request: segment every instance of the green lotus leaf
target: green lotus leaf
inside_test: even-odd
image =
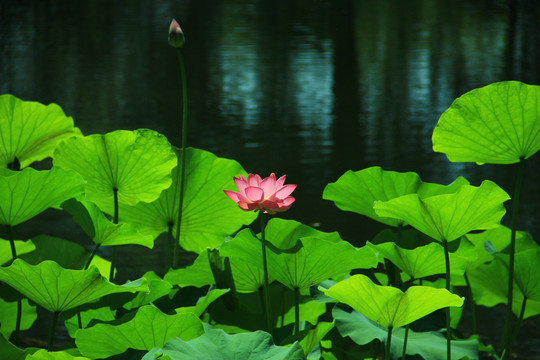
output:
[[[144,235],[138,232],[132,224],[125,223],[123,224],[114,224],[107,218],[96,204],[86,201],[79,201],[75,199],[70,199],[62,204],[62,208],[70,213],[74,219],[83,229],[88,236],[97,244],[101,246],[109,246],[131,244],[137,244],[148,248],[152,248],[154,244],[154,238],[148,235]]]
[[[148,282],[149,290],[148,292],[140,292],[130,301],[123,306],[124,308],[129,310],[140,307],[144,305],[150,304],[158,299],[163,297],[169,294],[173,286],[168,282],[162,279],[153,272],[151,271],[144,274],[142,278],[144,278]]]
[[[67,138],[74,136],[73,119],[66,116],[61,108],[55,104],[44,105],[37,102],[23,101],[10,94],[0,95],[0,168],[13,167],[13,164],[20,163],[15,168],[25,168],[33,162],[41,160],[51,156],[58,143]]]
[[[1,298],[0,299],[0,332],[4,337],[8,339],[13,331],[14,332],[16,328],[17,306],[17,301],[8,302]],[[27,299],[23,298],[22,301],[21,322],[20,327],[21,330],[26,330],[31,328],[37,318],[36,307],[29,304]]]
[[[360,345],[364,345],[369,343],[375,339],[385,342],[387,338],[388,333],[387,329],[372,321],[356,311],[349,313],[335,306],[332,313],[335,320],[336,326],[343,337],[349,337],[356,343]],[[422,359],[439,360],[446,360],[446,350],[447,345],[446,338],[441,334],[437,332],[416,332],[409,329],[407,336],[407,349],[406,353],[409,355],[420,355]],[[452,359],[461,359],[466,357],[470,359],[478,359],[478,349],[479,345],[477,340],[451,340]],[[392,330],[391,353],[393,357],[398,358],[402,355],[406,331],[403,327]]]
[[[170,144],[164,136],[152,130],[143,129],[133,131],[119,130],[105,134],[97,134],[84,137],[75,137],[68,139],[59,145],[54,154],[54,165],[67,169],[75,170],[85,179],[87,200],[95,203],[102,209],[110,213],[114,212],[114,189],[117,189],[119,203],[134,205],[140,201],[149,202],[156,200],[164,189],[168,188],[171,184],[171,170],[176,164],[176,159]]]
[[[84,304],[93,302],[106,295],[121,292],[127,292],[148,291],[148,285],[144,282],[138,281],[120,286],[111,283],[101,276],[98,269],[93,266],[86,270],[78,270],[64,269],[54,261],[46,260],[37,265],[31,265],[20,259],[16,259],[9,267],[0,267],[0,279],[39,305],[52,312],[62,312]]]
[[[41,349],[33,354],[27,356],[25,360],[91,360],[86,357],[78,356],[74,356],[65,351],[51,352],[46,351],[48,350]]]
[[[389,260],[410,277],[414,279],[418,279],[437,274],[446,274],[444,253],[440,244],[432,243],[412,249],[406,249],[399,247],[395,242],[389,242],[378,244],[373,244],[368,241],[366,245],[384,257]],[[459,275],[463,275],[468,264],[476,259],[476,254],[474,246],[468,241],[462,240],[459,247],[456,252],[450,252],[451,274]]]
[[[176,285],[180,287],[194,286],[195,287],[201,287],[214,284],[214,279],[210,267],[207,254],[203,253],[197,257],[193,263],[185,268],[174,269],[170,269],[164,277],[164,280],[168,282],[172,285]]]
[[[464,300],[444,289],[437,289],[425,286],[411,286],[405,293],[395,287],[375,285],[366,275],[355,275],[342,281],[325,291],[326,295],[334,298],[348,305],[371,320],[382,326],[395,328],[407,325],[439,309],[454,306],[462,306]]]
[[[76,334],[76,344],[82,355],[92,358],[104,358],[123,353],[129,348],[137,350],[150,350],[156,347],[161,347],[168,341],[176,337],[186,340],[190,340],[202,335],[204,331],[202,323],[194,313],[187,313],[172,315],[166,315],[157,308],[151,305],[147,305],[138,309],[136,315],[130,320],[120,324],[98,324],[92,327],[79,330]]]
[[[206,252],[206,248],[212,248],[219,247],[226,237],[244,225],[251,223],[256,218],[256,213],[243,211],[223,193],[223,189],[231,189],[235,187],[233,177],[245,173],[240,164],[233,160],[220,158],[207,151],[191,148],[186,148],[186,180],[183,204],[180,244],[184,249],[198,253]],[[173,184],[170,188],[163,192],[158,200],[151,203],[141,203],[134,207],[120,206],[120,221],[136,224],[141,231],[155,236],[168,231],[170,225],[175,235],[178,218],[178,207],[180,183],[178,167],[172,171]]]
[[[334,243],[343,241],[337,232],[332,232],[330,233],[317,230],[309,226],[293,220],[287,220],[279,218],[272,218],[267,224],[265,230],[265,236],[267,241],[268,241],[277,248],[282,249],[289,249],[294,247],[299,239],[310,237],[316,237],[323,240]]]
[[[498,304],[507,303],[508,285],[508,255],[500,254],[491,262],[474,268],[467,272],[473,294],[474,300],[476,304],[488,307],[492,307]],[[522,305],[524,296],[520,286],[526,289],[528,284],[527,275],[529,271],[522,268],[515,272],[515,280],[520,275],[525,275],[525,278],[519,282],[515,281],[513,289],[513,299],[512,310],[516,316],[520,315]],[[526,308],[524,314],[524,319],[540,314],[540,301],[536,296],[536,288],[533,284],[531,291],[536,298],[527,300]],[[521,253],[516,253],[516,268],[528,266],[526,265],[518,265],[519,258]],[[529,270],[532,272],[539,272],[537,267]],[[529,279],[538,278],[534,276]],[[497,282],[492,280],[497,278]],[[524,256],[532,256],[532,254]]]
[[[356,248],[349,243],[344,241],[333,243],[314,237],[307,237],[300,240],[302,246],[295,253],[289,253],[285,252],[278,254],[272,251],[268,251],[268,270],[275,279],[291,289],[306,289],[334,276],[350,272],[352,269],[367,268],[374,268],[377,264],[377,258],[374,252],[368,247]]]
[[[506,210],[502,204],[510,198],[507,193],[491,181],[486,180],[478,187],[467,185],[463,185],[454,193],[433,196],[421,198],[416,194],[411,194],[399,197],[386,202],[376,202],[373,208],[379,216],[401,219],[423,233],[439,241],[445,240],[449,242],[458,238],[473,230],[484,230],[497,227]]]
[[[469,162],[499,164],[509,164],[518,162],[520,158],[527,159],[540,149],[540,109],[538,105],[540,101],[540,86],[530,85],[515,81],[505,81],[491,84],[468,92],[455,100],[452,104],[441,116],[434,130],[432,138],[434,151],[445,153],[450,161],[457,162]]]
[[[81,195],[84,191],[83,182],[82,178],[75,172],[54,167],[50,170],[37,171],[31,168],[26,168],[21,171],[14,171],[6,170],[0,171],[0,224],[4,225],[15,226],[28,220],[51,207],[57,206],[67,199]]]
[[[0,266],[6,263],[12,259],[11,246],[9,241],[7,240],[0,239]],[[16,252],[18,256],[24,254],[31,252],[35,250],[35,246],[31,240],[26,241],[22,241],[16,240],[18,241],[14,241]]]
[[[70,316],[64,320],[64,324],[66,327],[71,338],[75,338],[76,332],[80,330],[79,325],[79,316],[81,321],[81,328],[86,328],[92,321],[109,322],[115,320],[116,310],[113,310],[109,307],[102,307],[95,309],[90,309],[82,311],[78,311],[77,313]]]
[[[540,272],[538,271],[540,268],[540,249],[529,249],[515,254],[515,263],[514,278],[516,283],[523,294],[527,299],[540,301]]]
[[[67,240],[46,235],[39,235],[32,239],[35,246],[35,250],[27,254],[23,254],[19,257],[31,265],[37,265],[45,260],[50,260],[54,261],[64,268],[78,270],[84,268],[90,255],[81,245]],[[98,268],[102,276],[109,277],[111,262],[95,255],[92,260],[91,264]]]
[[[377,201],[387,201],[407,194],[418,193],[422,196],[434,195],[444,192],[453,191],[462,185],[468,183],[465,179],[460,177],[452,184],[447,187],[438,184],[426,183],[422,182],[418,174],[412,172],[402,173],[391,171],[386,171],[379,167],[371,167],[355,172],[349,170],[334,183],[328,184],[324,190],[323,195],[323,199],[334,201],[337,207],[343,210],[358,213],[369,217],[377,221],[392,226],[404,225],[405,224],[401,219],[391,218],[386,218],[379,215],[373,210],[373,203]]]
[[[308,331],[308,333],[304,336],[300,342],[300,344],[304,350],[304,354],[310,359],[309,354],[319,345],[321,341],[327,333],[335,327],[335,323],[325,322],[319,322],[316,327]]]
[[[220,359],[263,360],[302,360],[305,358],[302,348],[298,343],[294,343],[291,347],[282,347],[274,345],[270,334],[260,331],[249,333],[230,335],[219,329],[213,329],[208,331],[203,335],[191,341],[186,341],[177,338],[170,341],[162,348],[154,349],[143,357],[143,360],[152,360],[165,355],[170,357],[170,359],[186,359],[197,360]]]
[[[21,350],[6,339],[0,334],[0,359],[5,360],[25,360],[28,355],[38,350],[39,349],[33,348],[28,348],[25,350]]]
[[[175,309],[177,314],[182,313],[186,313],[190,312],[200,317],[208,307],[213,302],[230,291],[229,289],[213,289],[208,292],[208,294],[204,296],[199,298],[195,306],[183,307]]]

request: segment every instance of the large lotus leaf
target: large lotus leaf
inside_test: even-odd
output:
[[[137,350],[150,350],[156,347],[160,347],[173,338],[178,337],[187,341],[196,338],[204,333],[203,325],[199,318],[193,313],[187,313],[172,315],[166,315],[157,308],[151,305],[147,305],[140,308],[132,319],[120,324],[98,324],[90,328],[79,330],[76,335],[76,344],[82,354],[91,358],[104,358],[123,353],[129,348]]]
[[[373,209],[373,203],[376,201],[387,201],[408,194],[417,193],[421,196],[429,196],[454,191],[462,185],[468,183],[465,179],[460,177],[452,184],[446,187],[438,184],[426,183],[422,182],[418,174],[412,172],[402,173],[391,171],[386,171],[379,167],[372,167],[354,172],[349,170],[334,183],[328,184],[324,190],[323,195],[323,199],[334,201],[337,207],[343,210],[358,213],[369,217],[375,220],[391,226],[405,225],[401,219],[380,217]]]
[[[97,244],[101,246],[107,246],[131,244],[141,245],[152,249],[154,244],[152,236],[139,233],[132,224],[114,224],[107,218],[96,204],[86,201],[78,201],[75,199],[70,199],[62,204],[62,208],[70,213],[78,224],[79,223],[87,235]]]
[[[501,254],[493,261],[470,270],[467,272],[474,298],[476,304],[488,307],[492,307],[498,304],[507,303],[508,285],[508,256]],[[512,309],[515,315],[519,316],[521,309],[524,296],[517,282],[514,282],[513,293],[513,300]],[[528,299],[524,315],[524,319],[530,317],[540,314],[540,301],[537,299]],[[516,253],[516,266],[518,263],[517,259],[520,253]],[[531,270],[538,272],[538,267]],[[515,273],[516,277],[522,270]],[[492,280],[497,278],[497,281]]]
[[[343,337],[349,336],[356,343],[360,345],[368,344],[375,339],[385,342],[387,338],[388,333],[387,329],[370,320],[361,314],[355,311],[351,313],[345,311],[335,306],[332,312],[337,328]],[[446,337],[439,333],[435,332],[416,332],[409,329],[407,336],[407,354],[412,355],[419,354],[423,359],[438,360],[446,360],[446,352],[447,346]],[[470,359],[478,359],[478,344],[477,340],[451,340],[452,359],[461,359],[467,356]],[[397,358],[402,356],[406,330],[403,328],[397,328],[392,331],[391,352],[393,357]]]
[[[172,360],[188,359],[195,360],[222,359],[263,360],[301,360],[305,359],[302,348],[298,343],[294,343],[291,347],[282,347],[274,345],[270,334],[262,331],[231,335],[226,334],[223,330],[217,329],[213,329],[208,331],[202,336],[190,341],[186,341],[177,338],[170,341],[162,348],[154,349],[143,357],[143,360],[151,360],[165,356],[167,356]]]
[[[395,328],[407,325],[439,309],[454,306],[462,306],[464,300],[444,289],[437,289],[425,286],[411,286],[405,293],[395,287],[375,285],[366,275],[355,275],[342,281],[325,291],[326,295],[334,298],[350,306],[371,320],[385,327],[391,326]]]
[[[275,279],[291,289],[305,289],[318,284],[325,280],[341,274],[348,273],[353,269],[366,268],[374,268],[377,264],[377,258],[374,251],[367,247],[356,248],[347,242],[341,241],[336,243],[327,241],[314,237],[307,237],[300,240],[302,245],[297,251],[291,253],[285,252],[278,254],[272,251],[267,252],[268,258],[268,270]]]
[[[0,239],[0,266],[6,263],[12,259],[11,246],[10,242],[6,240]],[[18,256],[24,254],[31,252],[35,250],[35,246],[31,240],[25,241],[20,241],[16,240],[18,241],[14,241],[16,252]]]
[[[37,265],[45,260],[50,260],[54,261],[64,268],[78,270],[84,268],[90,255],[81,245],[67,240],[46,235],[39,235],[32,239],[35,246],[35,250],[29,253],[21,255],[20,258],[32,265]],[[92,258],[91,264],[98,268],[102,276],[109,277],[111,262],[104,259],[97,255]]]
[[[9,338],[12,332],[14,332],[16,328],[17,306],[18,306],[17,301],[8,302],[1,298],[0,299],[0,332],[5,338]],[[22,301],[22,308],[20,330],[29,330],[37,318],[36,307],[29,304],[28,300],[24,298]]]
[[[191,148],[186,148],[186,180],[183,204],[180,244],[184,249],[199,253],[206,252],[206,248],[219,247],[226,237],[244,225],[251,223],[256,218],[256,213],[243,211],[223,193],[223,189],[231,189],[235,187],[233,177],[245,173],[240,164],[233,160],[218,157],[207,151]],[[159,199],[151,203],[140,203],[134,207],[120,206],[120,221],[132,223],[138,226],[143,231],[154,236],[168,231],[170,225],[176,233],[176,225],[178,221],[178,208],[180,184],[178,167],[172,171],[173,183],[171,187],[162,193]],[[178,162],[182,157],[178,156]]]
[[[43,349],[41,349],[33,354],[27,356],[25,360],[91,360],[86,357],[78,356],[74,356],[67,352],[63,351],[53,352],[49,352]]]
[[[10,94],[0,95],[0,167],[5,167],[18,161],[21,169],[35,162],[50,156],[59,142],[74,135],[73,119],[66,116],[61,108],[55,104],[44,105],[37,102],[23,101]]]
[[[368,241],[366,245],[370,247],[384,258],[388,259],[411,278],[418,279],[437,274],[446,274],[444,251],[440,244],[432,243],[412,249],[406,249],[399,247],[395,242],[389,242],[378,244],[372,244]],[[456,251],[450,253],[451,274],[459,275],[463,275],[468,264],[476,259],[476,254],[474,246],[469,241],[463,240]]]
[[[375,212],[381,216],[401,219],[425,234],[439,241],[445,240],[449,242],[458,238],[473,230],[484,230],[497,227],[506,210],[502,204],[510,198],[507,193],[493,182],[486,180],[478,187],[467,185],[461,186],[457,191],[453,193],[421,198],[416,194],[410,194],[384,202],[377,202],[374,206]]]
[[[146,282],[138,281],[120,286],[111,283],[101,276],[98,269],[93,266],[86,270],[77,270],[65,269],[53,261],[44,261],[37,265],[30,265],[21,259],[17,259],[8,267],[0,267],[0,280],[8,284],[36,303],[53,312],[62,312],[97,300],[105,295],[122,292],[149,291]]]
[[[14,226],[26,221],[37,215],[50,207],[57,206],[67,199],[81,195],[84,192],[83,179],[75,172],[54,167],[50,170],[37,171],[31,168],[26,168],[21,171],[12,171],[3,169],[0,172],[0,224]]]
[[[533,300],[540,301],[540,272],[538,271],[540,268],[540,249],[529,249],[515,254],[515,263],[514,278],[516,283],[521,291],[528,299]]]
[[[168,188],[171,184],[171,170],[176,164],[176,159],[170,144],[164,136],[152,130],[146,129],[140,129],[133,131],[119,130],[105,134],[97,134],[84,137],[75,137],[68,139],[59,145],[54,154],[54,164],[61,167],[77,171],[85,179],[87,200],[94,202],[102,209],[110,213],[114,212],[114,189],[117,189],[119,203],[134,205],[140,201],[149,202],[156,200],[164,189]]]
[[[456,99],[448,109],[443,113],[434,130],[432,138],[434,151],[445,153],[450,161],[457,162],[470,162],[500,164],[509,164],[518,162],[520,158],[528,158],[537,152],[540,148],[540,86],[530,85],[515,81],[503,81],[473,90]]]

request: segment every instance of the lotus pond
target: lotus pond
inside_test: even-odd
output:
[[[514,189],[508,193],[489,179],[476,186],[460,175],[449,185],[423,181],[419,173],[394,171],[375,166],[347,171],[325,186],[320,196],[339,211],[380,224],[385,228],[361,247],[344,240],[338,232],[321,230],[283,216],[301,200],[293,198],[303,183],[291,184],[280,173],[253,174],[236,160],[224,158],[205,149],[187,147],[187,89],[183,59],[184,38],[178,23],[172,22],[168,39],[177,54],[183,82],[181,138],[177,148],[163,135],[153,129],[118,130],[102,134],[87,134],[57,105],[22,100],[11,94],[0,95],[0,222],[4,229],[0,255],[0,359],[392,359],[405,358],[444,359],[513,358],[516,337],[538,337],[521,331],[523,321],[540,315],[540,248],[532,235],[517,228],[522,190],[527,180],[526,163],[540,150],[540,87],[515,81],[498,82],[460,95],[442,114],[431,136],[434,152],[445,154],[450,162],[496,164],[504,171],[505,165],[516,164]],[[51,208],[63,215],[65,228],[79,228],[85,239],[65,239],[44,234],[25,239],[17,236],[32,219]],[[158,244],[163,250],[164,265],[152,266],[141,255],[140,266],[154,268],[136,279],[117,280],[124,246],[136,245],[150,255]],[[501,308],[506,324],[495,340],[478,333],[476,312]],[[47,323],[46,337],[34,339],[36,327]],[[505,213],[512,219],[509,227],[500,224]],[[469,333],[462,332],[462,323],[472,324]],[[192,263],[182,261],[187,253],[194,254]]]

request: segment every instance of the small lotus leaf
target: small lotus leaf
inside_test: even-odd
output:
[[[323,195],[323,199],[334,201],[337,207],[343,210],[354,212],[367,216],[382,223],[392,226],[404,225],[405,223],[400,219],[383,217],[376,213],[373,208],[373,203],[377,201],[387,201],[408,194],[417,193],[421,196],[430,196],[447,192],[454,191],[462,185],[468,183],[464,178],[460,177],[452,184],[448,186],[444,186],[437,184],[422,182],[418,174],[412,172],[402,173],[391,171],[386,171],[379,167],[372,167],[354,172],[349,170],[334,183],[328,184],[324,190]]]
[[[109,307],[101,307],[96,309],[90,309],[82,311],[77,311],[77,313],[65,319],[64,324],[66,327],[70,336],[75,339],[76,332],[79,330],[79,316],[81,321],[81,328],[87,328],[91,321],[107,322],[115,320],[116,310],[113,310]]]
[[[397,358],[401,356],[403,352],[404,341],[407,339],[407,355],[420,355],[422,359],[439,360],[446,360],[446,349],[447,345],[446,338],[438,332],[416,332],[410,329],[407,334],[404,328],[397,328],[392,331],[391,352],[393,357]],[[356,311],[349,313],[335,306],[332,312],[337,328],[342,336],[348,336],[356,343],[362,345],[367,344],[376,339],[382,341],[386,341],[388,333],[387,329],[372,321]],[[451,340],[452,359],[462,359],[467,357],[470,359],[478,359],[478,342],[475,340]]]
[[[334,298],[350,306],[371,320],[385,327],[391,326],[395,328],[407,325],[439,309],[451,306],[462,306],[464,300],[444,289],[437,289],[425,286],[411,286],[405,293],[395,287],[375,285],[366,275],[355,275],[338,283],[326,291],[326,295]]]
[[[186,359],[197,360],[220,359],[263,360],[301,360],[305,359],[302,348],[298,343],[294,343],[291,347],[282,347],[274,345],[270,334],[260,331],[231,335],[226,334],[223,330],[217,329],[213,329],[208,331],[203,335],[191,341],[186,341],[177,338],[170,341],[161,349],[154,349],[142,358],[145,360],[152,360],[164,355],[168,356],[172,359]]]
[[[537,152],[540,148],[540,86],[530,85],[515,81],[504,81],[495,83],[470,91],[455,100],[449,108],[443,113],[434,130],[432,138],[434,151],[445,153],[450,161],[457,162],[470,162],[500,164],[509,164],[518,162],[520,158],[528,158]]]
[[[91,202],[85,201],[79,201],[75,199],[70,199],[62,204],[62,208],[70,213],[78,224],[79,223],[87,235],[97,244],[101,246],[107,246],[133,244],[144,246],[148,248],[152,248],[154,244],[154,237],[142,234],[137,231],[132,224],[125,223],[123,224],[115,224],[105,217],[103,213],[97,205]]]
[[[144,274],[142,278],[148,282],[149,292],[140,292],[131,300],[122,307],[129,310],[140,307],[144,305],[150,304],[159,299],[169,294],[173,286],[168,282],[162,279],[157,275],[151,271]]]
[[[0,239],[0,266],[6,263],[12,259],[11,247],[10,242],[6,240]],[[18,241],[14,241],[16,252],[18,256],[24,254],[31,252],[35,250],[35,246],[31,240],[25,241],[20,241],[16,240]]]
[[[140,201],[149,202],[156,200],[164,189],[168,188],[171,184],[171,171],[176,163],[175,156],[170,144],[164,136],[152,130],[141,129],[133,131],[119,130],[105,134],[97,134],[84,137],[75,137],[68,139],[59,145],[54,154],[54,165],[67,169],[75,170],[83,177],[86,183],[86,192],[87,200],[94,202],[105,211],[113,214],[114,204],[113,199],[114,189],[117,189],[119,203],[134,205]]]
[[[74,356],[65,351],[51,352],[46,351],[48,350],[41,349],[33,354],[27,356],[25,360],[91,360],[86,357],[78,356]]]
[[[192,313],[200,317],[208,307],[213,302],[230,291],[229,289],[211,289],[207,295],[199,298],[195,306],[183,307],[175,309],[176,313]]]
[[[256,218],[256,212],[243,212],[223,193],[223,189],[234,188],[233,177],[245,173],[240,164],[233,160],[218,157],[207,151],[191,148],[186,148],[186,179],[183,203],[180,244],[184,249],[199,253],[206,252],[206,248],[219,247],[226,237],[244,225],[251,223]],[[120,206],[120,221],[135,224],[143,231],[154,236],[167,232],[170,226],[175,234],[178,220],[178,207],[180,184],[178,167],[172,170],[173,182],[172,186],[161,194],[159,199],[151,203],[141,203],[134,207]],[[182,157],[178,156],[178,162]]]
[[[58,143],[74,135],[73,119],[66,116],[61,108],[55,104],[44,105],[37,102],[23,101],[10,94],[0,95],[0,167],[4,168],[19,161],[19,168],[25,168],[33,162],[41,160],[51,156]]]
[[[9,338],[12,332],[14,332],[16,328],[17,306],[18,306],[17,301],[8,302],[1,298],[0,299],[0,332],[5,338]],[[20,330],[29,330],[37,318],[36,307],[29,304],[27,299],[23,298],[22,303],[21,319]]]
[[[82,354],[91,358],[104,358],[123,353],[129,348],[137,350],[150,350],[155,347],[161,347],[170,340],[176,337],[186,340],[191,340],[203,334],[204,332],[202,323],[196,315],[192,313],[169,315],[164,314],[157,308],[151,305],[147,305],[138,309],[136,315],[130,320],[120,324],[98,324],[92,327],[79,330],[76,334],[76,344]]]
[[[54,167],[50,170],[37,171],[31,168],[26,168],[21,171],[14,171],[6,170],[0,171],[0,224],[4,225],[15,226],[28,220],[51,207],[57,206],[67,199],[81,195],[84,191],[83,182],[82,178],[75,172]]]
[[[92,266],[87,270],[77,270],[65,269],[53,261],[44,261],[37,265],[30,265],[21,259],[17,259],[8,267],[0,267],[0,280],[8,284],[33,301],[51,312],[62,312],[97,300],[103,296],[114,293],[125,292],[148,291],[148,287],[146,283],[141,284],[141,281],[131,283],[120,286],[111,283],[101,276],[98,269]]]
[[[316,327],[312,329],[304,336],[300,342],[300,344],[304,350],[304,354],[309,358],[308,354],[309,354],[319,345],[321,341],[327,333],[335,327],[335,323],[325,322],[319,322]]]
[[[493,228],[499,225],[500,220],[506,211],[502,203],[509,199],[508,194],[493,182],[486,180],[478,187],[467,185],[463,185],[454,193],[433,196],[421,198],[416,194],[411,194],[399,197],[386,202],[377,202],[374,206],[375,211],[381,216],[401,219],[425,234],[439,241],[445,240],[449,242],[458,238],[473,230],[483,230]]]

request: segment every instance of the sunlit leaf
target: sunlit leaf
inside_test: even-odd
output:
[[[76,333],[79,329],[79,316],[81,321],[81,328],[85,328],[89,325],[91,321],[95,321],[106,322],[113,321],[115,318],[116,310],[113,310],[109,307],[101,307],[97,309],[91,309],[83,311],[79,311],[75,314],[67,318],[64,322],[69,334],[73,338],[75,338]]]
[[[214,289],[209,291],[207,295],[199,298],[195,306],[183,307],[175,309],[176,313],[185,313],[190,312],[200,317],[212,302],[213,302],[222,296],[229,292],[229,289]]]
[[[473,230],[484,230],[498,226],[501,219],[505,212],[503,203],[509,199],[508,194],[493,182],[486,180],[478,187],[467,185],[463,185],[454,193],[433,196],[422,198],[415,194],[411,194],[399,197],[386,202],[376,202],[373,209],[381,216],[401,219],[423,233],[439,241],[445,240],[449,242],[458,238]]]
[[[46,235],[39,235],[31,239],[35,245],[35,250],[27,254],[23,254],[19,257],[31,265],[37,265],[45,260],[53,260],[65,269],[71,269],[78,270],[84,268],[90,255],[80,244],[63,239]],[[91,264],[98,268],[102,276],[109,277],[111,263],[97,255],[95,255],[92,260]]]
[[[0,299],[0,332],[5,338],[9,338],[12,332],[14,332],[16,328],[17,306],[17,301],[8,302],[1,298]],[[20,330],[29,330],[37,318],[36,307],[29,304],[27,299],[23,298],[22,303],[21,319]]]
[[[9,241],[7,240],[0,239],[0,266],[6,263],[12,259],[11,246]],[[26,241],[22,241],[16,240],[14,242],[17,255],[25,254],[31,252],[35,250],[35,246],[31,240]]]
[[[378,244],[372,244],[368,241],[366,245],[372,248],[383,257],[388,259],[411,278],[418,279],[437,274],[445,274],[445,258],[440,244],[432,243],[412,249],[405,249],[400,247],[394,242],[389,242]],[[468,264],[476,258],[476,253],[473,245],[464,239],[460,244],[459,248],[454,252],[450,252],[451,274],[463,275]]]
[[[429,196],[455,190],[464,184],[469,184],[466,180],[460,177],[452,184],[447,187],[437,184],[423,183],[417,173],[411,172],[403,173],[391,171],[386,171],[379,167],[371,167],[355,172],[349,170],[334,183],[328,184],[324,190],[323,195],[323,199],[334,201],[337,207],[342,210],[349,211],[361,214],[388,225],[396,226],[405,224],[401,219],[382,217],[373,210],[373,203],[376,201],[387,201],[407,194],[418,193],[422,196]]]
[[[153,360],[160,354],[168,356],[172,359],[182,359],[201,360],[216,359],[271,360],[303,360],[304,356],[302,348],[298,343],[294,343],[291,347],[282,347],[274,345],[270,334],[260,331],[249,333],[230,335],[226,334],[223,330],[215,329],[208,331],[202,336],[190,341],[185,341],[181,339],[173,339],[160,349],[154,349],[142,358],[145,360]]]
[[[470,162],[500,164],[509,164],[518,162],[520,158],[528,158],[537,152],[540,148],[540,86],[530,85],[515,81],[505,81],[491,84],[487,86],[470,91],[455,100],[449,108],[443,113],[434,130],[432,139],[434,151],[445,153],[450,161],[457,162]]]
[[[172,285],[168,282],[162,279],[157,275],[151,271],[146,273],[141,277],[148,282],[149,291],[145,292],[140,292],[128,303],[124,304],[124,308],[129,310],[143,306],[151,303],[169,294],[170,290],[172,289]]]
[[[268,257],[268,267],[269,271],[275,279],[291,289],[306,289],[334,276],[340,274],[347,273],[354,269],[375,267],[377,263],[377,259],[374,252],[370,249],[366,247],[356,248],[349,243],[344,241],[333,243],[314,237],[307,237],[300,240],[301,246],[298,251],[291,253],[284,252],[280,254],[270,251],[267,253]]]
[[[207,248],[219,247],[226,237],[243,226],[252,222],[256,218],[256,213],[243,211],[223,193],[223,189],[231,189],[235,187],[233,177],[245,173],[240,164],[233,160],[218,157],[207,151],[191,148],[186,148],[186,180],[183,204],[180,244],[184,249],[199,253],[205,252]],[[163,192],[158,200],[151,203],[141,203],[134,207],[120,206],[120,221],[136,224],[141,230],[155,236],[168,231],[170,226],[175,234],[178,219],[179,183],[178,167],[172,170],[173,184],[170,188]]]
[[[334,298],[348,305],[368,318],[382,326],[395,328],[404,326],[429,314],[436,310],[451,306],[462,306],[464,300],[444,289],[437,289],[425,286],[410,286],[405,293],[395,287],[375,285],[366,275],[355,275],[338,283],[326,291],[326,295]]]
[[[0,167],[7,167],[18,162],[21,168],[25,168],[33,162],[41,160],[51,156],[57,144],[65,139],[74,135],[73,119],[66,116],[61,108],[55,104],[44,105],[38,102],[24,101],[10,94],[0,95]]]
[[[39,305],[52,312],[60,312],[74,308],[81,305],[95,301],[105,295],[122,292],[148,291],[148,285],[139,281],[119,286],[111,283],[101,276],[98,269],[92,266],[87,270],[74,270],[61,268],[56,262],[47,260],[37,265],[30,265],[21,259],[17,259],[8,267],[0,267],[0,279]]]
[[[376,339],[385,342],[387,338],[388,333],[387,329],[372,321],[356,311],[349,313],[335,306],[332,312],[337,328],[342,336],[348,336],[356,343],[362,345],[367,344]],[[435,332],[416,332],[409,329],[407,337],[407,354],[412,355],[419,354],[423,359],[438,360],[446,360],[446,349],[447,345],[446,338],[442,334]],[[451,340],[452,359],[461,359],[467,356],[469,359],[478,359],[478,342],[475,340]],[[405,337],[405,328],[397,328],[392,331],[391,352],[394,358],[402,356]]]
[[[78,356],[74,356],[64,351],[53,352],[49,352],[43,349],[41,349],[33,354],[26,357],[26,360],[91,360],[86,357]]]
[[[67,199],[81,195],[84,191],[83,182],[82,178],[75,172],[54,167],[50,170],[37,171],[31,168],[26,168],[21,171],[14,171],[6,170],[0,171],[0,224],[14,226],[24,222],[39,214],[50,207],[57,206]]]
[[[119,130],[105,134],[97,134],[84,137],[75,137],[68,139],[59,145],[54,154],[54,165],[77,171],[85,180],[87,200],[94,202],[105,211],[113,214],[113,189],[118,189],[118,202],[133,205],[140,201],[151,202],[158,198],[162,191],[171,185],[171,170],[176,164],[176,159],[170,144],[164,136],[152,130],[141,129],[133,131]]]
[[[79,223],[87,235],[97,244],[101,246],[107,246],[131,244],[135,244],[147,247],[152,248],[154,244],[154,238],[148,235],[144,235],[140,233],[134,228],[132,224],[115,224],[105,217],[102,211],[96,204],[86,201],[78,201],[75,199],[70,199],[62,204],[62,208],[70,213],[78,224]]]
[[[335,324],[327,322],[319,322],[315,328],[311,329],[305,337],[299,342],[303,349],[306,356],[314,349],[318,346],[320,342],[329,331],[334,328]]]
[[[204,333],[202,323],[194,313],[187,313],[172,315],[166,315],[154,306],[147,305],[138,309],[137,313],[131,320],[118,324],[98,324],[92,327],[80,330],[76,333],[76,344],[82,354],[91,358],[104,358],[123,353],[129,348],[137,350],[150,350],[156,347],[160,347],[173,338],[178,337],[187,341],[196,338]]]

